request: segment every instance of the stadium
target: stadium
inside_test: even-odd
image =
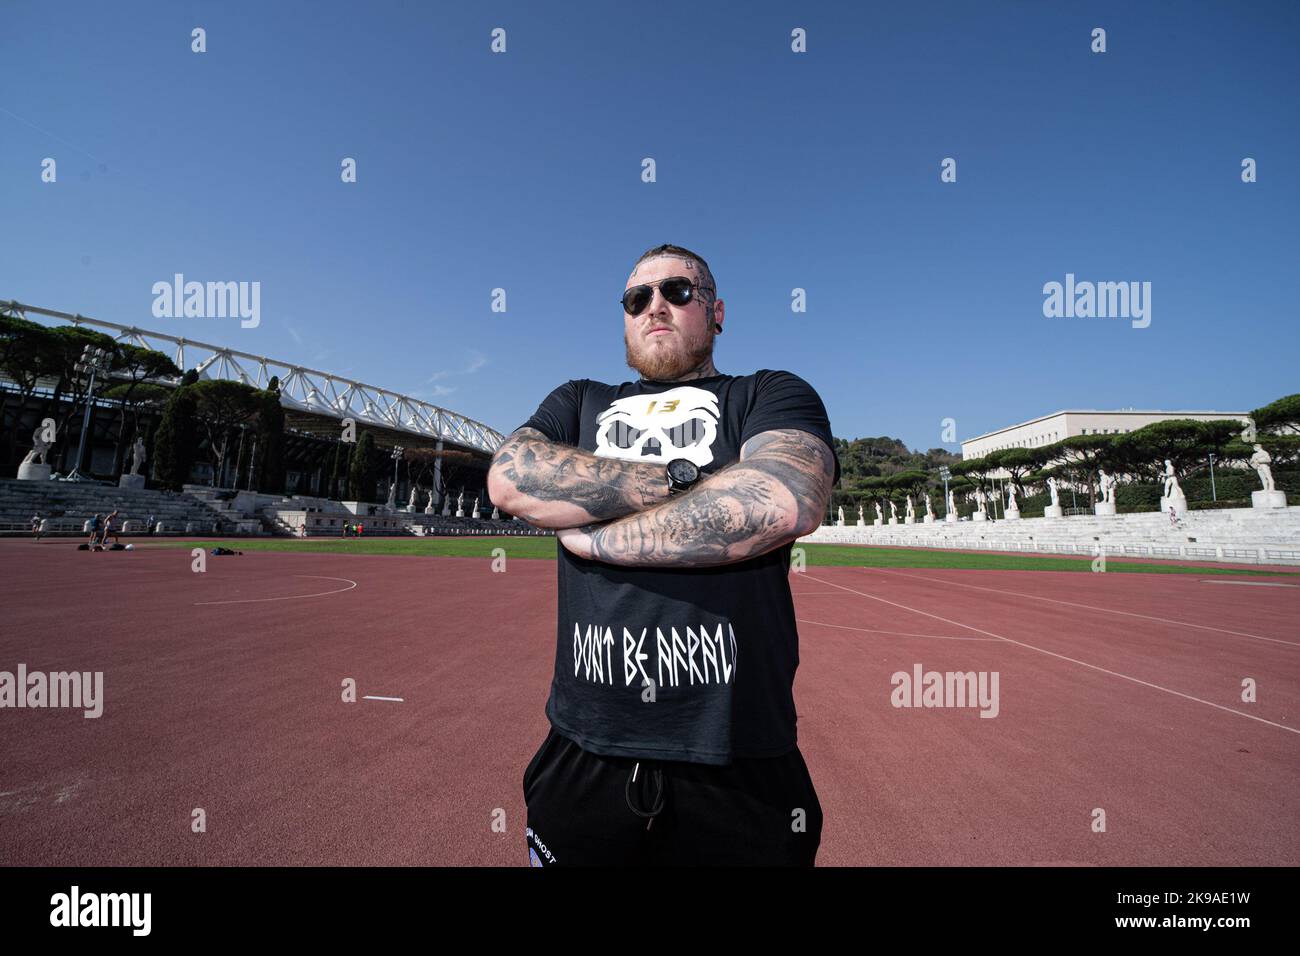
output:
[[[45,455],[46,478],[76,477],[55,487],[6,480],[0,500],[0,531],[28,532],[33,514],[48,520],[46,534],[84,534],[91,515],[117,510],[126,530],[161,533],[341,535],[345,527],[360,525],[362,534],[405,535],[532,532],[496,512],[486,494],[485,472],[503,435],[466,415],[325,372],[172,335],[11,302],[0,304],[5,464],[11,478],[32,445],[26,440],[50,423],[54,439]],[[169,410],[186,407],[179,390],[200,383],[216,383],[174,440]],[[133,467],[130,454],[138,437],[151,468]],[[165,421],[163,454],[149,457]],[[99,366],[83,361],[89,350],[100,354]],[[266,399],[279,407],[266,414]]]
[[[530,870],[642,871],[701,913],[753,910],[753,888],[810,893],[777,905],[822,923],[841,909],[857,928],[997,926],[1009,940],[1118,931],[1121,918],[1261,919],[1265,902],[1183,905],[1180,892],[1253,891],[1300,864],[1300,330],[1292,290],[1300,197],[1285,168],[1300,146],[1292,105],[1300,11],[1269,0],[1247,15],[1225,3],[1169,11],[1124,3],[1082,14],[1041,5],[778,5],[555,8],[510,2],[492,12],[415,4],[148,4],[149,14],[75,0],[68,7],[10,4],[0,163],[9,228],[0,281],[0,892],[7,932],[61,932],[85,912],[101,923],[114,893],[153,893],[158,937],[214,939],[259,925],[382,946],[405,930],[456,929],[465,899],[529,914],[620,894]],[[866,871],[877,911],[843,910],[813,867]],[[1095,309],[1100,289],[1142,289],[1140,315],[1119,299]],[[1081,115],[1106,136],[1079,136]]]

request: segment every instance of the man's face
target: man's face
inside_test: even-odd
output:
[[[712,355],[714,335],[713,322],[722,323],[724,305],[718,300],[713,318],[709,317],[708,307],[712,301],[713,289],[702,296],[695,290],[690,302],[679,307],[665,301],[656,283],[676,275],[686,277],[698,284],[701,272],[694,261],[671,256],[662,256],[641,262],[628,280],[625,288],[646,284],[654,286],[653,297],[645,310],[635,316],[625,314],[625,343],[627,364],[648,380],[674,380],[698,366]]]

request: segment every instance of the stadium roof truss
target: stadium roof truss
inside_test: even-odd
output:
[[[388,428],[491,453],[505,440],[502,434],[484,424],[444,408],[408,396],[299,365],[162,333],[72,314],[51,311],[11,301],[0,303],[0,313],[25,320],[31,315],[41,315],[105,331],[116,340],[171,355],[178,368],[194,367],[201,378],[237,381],[264,389],[272,377],[278,377],[283,407]]]

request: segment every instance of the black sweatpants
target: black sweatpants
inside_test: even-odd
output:
[[[813,866],[819,845],[823,821],[821,806],[806,765],[797,747],[777,758],[740,758],[725,766],[604,756],[586,751],[552,728],[526,769],[523,782],[527,813],[526,838],[531,866]]]

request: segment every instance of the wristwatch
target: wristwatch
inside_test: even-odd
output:
[[[700,479],[700,470],[690,459],[678,458],[667,462],[666,471],[670,495],[678,494],[689,490]]]

